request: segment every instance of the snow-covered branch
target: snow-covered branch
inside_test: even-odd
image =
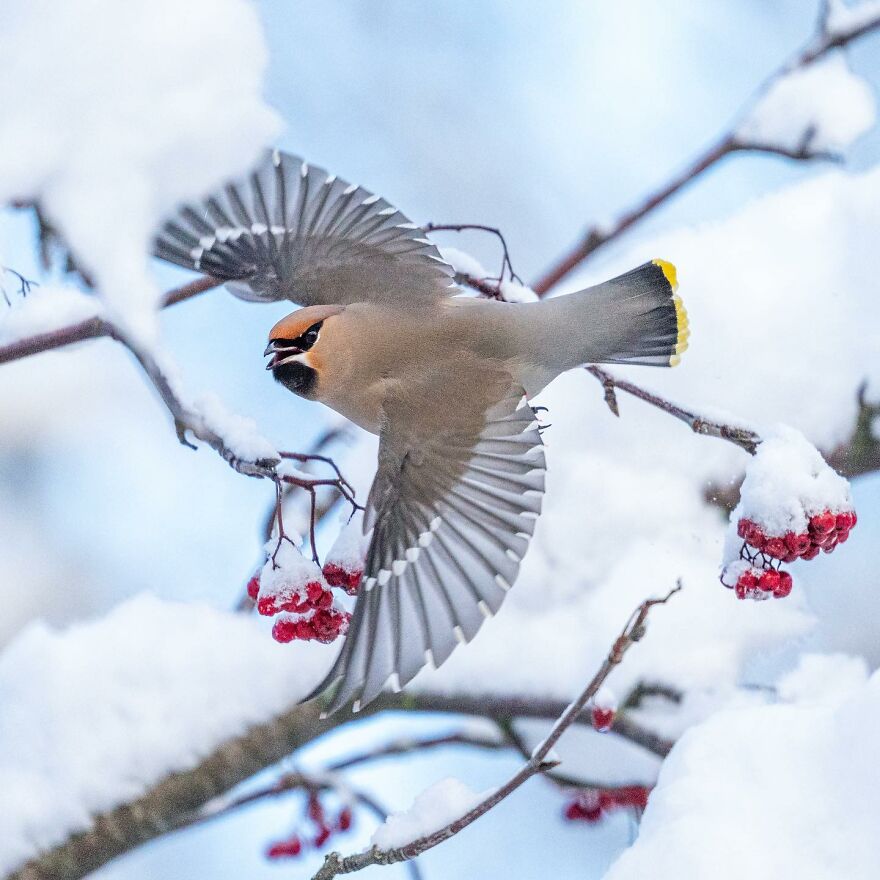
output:
[[[604,245],[616,239],[725,158],[738,152],[752,152],[778,155],[795,161],[838,160],[840,152],[874,121],[873,101],[868,86],[849,71],[843,59],[826,58],[834,49],[839,49],[880,28],[880,3],[867,2],[850,9],[839,0],[833,0],[825,5],[816,34],[812,42],[771,76],[746,103],[742,118],[685,168],[636,205],[620,214],[611,222],[590,227],[575,246],[544,271],[531,287],[541,297]],[[843,94],[856,97],[855,101],[840,101]]]

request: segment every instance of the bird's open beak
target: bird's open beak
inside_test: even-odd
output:
[[[303,354],[303,349],[295,346],[288,345],[284,345],[282,340],[270,340],[264,352],[264,357],[271,356],[270,360],[266,366],[266,370],[272,370],[279,366],[292,360],[298,355]]]

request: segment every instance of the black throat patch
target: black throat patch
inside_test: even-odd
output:
[[[275,367],[272,372],[275,379],[291,391],[306,398],[313,399],[317,385],[318,375],[314,369],[298,361],[294,361]]]

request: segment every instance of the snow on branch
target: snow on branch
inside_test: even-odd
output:
[[[343,857],[335,851],[327,855],[323,866],[314,876],[313,880],[331,880],[338,875],[352,873],[373,865],[386,865],[410,860],[449,839],[487,813],[534,776],[552,769],[559,763],[552,750],[565,732],[580,717],[588,703],[595,697],[610,674],[623,659],[628,649],[645,635],[648,616],[654,606],[664,604],[681,588],[680,583],[663,598],[644,601],[634,612],[613,645],[598,671],[576,699],[561,713],[547,737],[535,748],[529,759],[506,783],[484,796],[476,796],[460,783],[436,786],[416,799],[411,817],[398,815],[373,837],[374,846],[368,851]],[[397,835],[405,833],[410,839],[400,839]]]
[[[747,103],[745,120],[734,125],[684,169],[636,205],[620,214],[611,222],[591,226],[577,244],[547,269],[532,285],[532,289],[541,297],[604,245],[618,237],[726,157],[741,151],[770,153],[801,161],[839,158],[837,153],[873,124],[875,117],[874,101],[868,86],[849,71],[843,59],[829,59],[825,64],[816,64],[835,49],[839,49],[880,28],[880,1],[868,0],[848,8],[839,0],[831,0],[823,11],[817,32],[812,42],[776,72]]]

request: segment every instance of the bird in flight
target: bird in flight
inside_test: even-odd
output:
[[[271,328],[266,354],[273,377],[296,395],[323,403],[380,438],[377,471],[365,506],[364,529],[370,536],[362,581],[347,637],[329,673],[309,697],[316,696],[338,682],[328,712],[352,702],[355,711],[376,697],[389,681],[401,688],[427,664],[441,665],[459,642],[472,640],[485,618],[496,612],[515,581],[541,509],[545,480],[545,454],[536,418],[528,401],[559,374],[590,362],[674,366],[688,342],[687,316],[678,296],[675,267],[656,259],[598,286],[533,303],[510,303],[461,296],[453,281],[454,272],[420,228],[382,198],[282,152],[272,151],[243,179],[229,183],[199,204],[183,206],[155,239],[156,256],[224,280],[235,295],[250,301],[288,300],[301,306]]]

